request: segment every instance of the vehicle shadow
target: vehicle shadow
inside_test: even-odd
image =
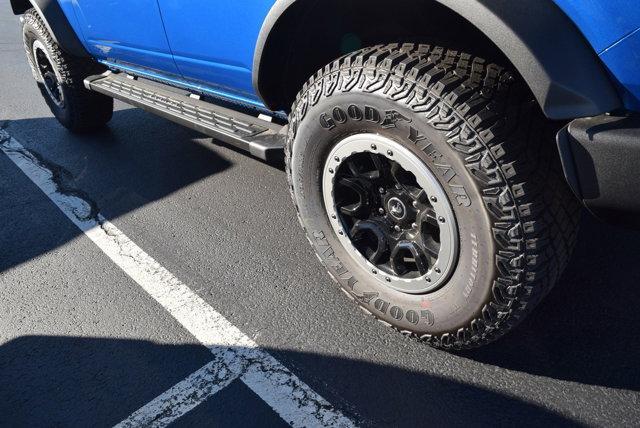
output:
[[[198,345],[165,345],[148,341],[104,338],[43,336],[23,336],[0,345],[0,423],[5,426],[113,426],[204,365],[212,358],[207,349]],[[561,425],[573,424],[571,420],[522,400],[478,387],[393,367],[323,355],[307,354],[286,350],[267,350],[282,361],[294,360],[302,372],[330,366],[333,373],[342,373],[331,386],[313,379],[301,379],[349,417],[364,426],[422,426],[426,425],[453,426],[495,426],[498,408],[500,424],[536,425],[545,424]],[[261,400],[239,381],[235,382],[177,421],[184,426],[287,426]],[[343,403],[355,404],[363,414],[357,415]]]
[[[512,333],[488,347],[462,353],[465,357],[484,363],[537,375],[587,384],[640,391],[640,335],[636,333],[640,325],[640,232],[630,231],[605,224],[585,213],[583,218],[574,256],[557,286],[531,315]]]
[[[640,335],[634,333],[640,319],[640,293],[636,290],[640,280],[640,234],[605,225],[585,214],[575,254],[559,284],[528,319],[511,334],[486,348],[461,353],[464,357],[483,363],[542,376],[588,384],[640,391]],[[115,219],[233,166],[232,161],[211,149],[211,140],[197,133],[136,109],[116,111],[114,119],[107,129],[95,135],[81,136],[71,134],[58,125],[54,118],[25,119],[10,122],[7,128],[10,134],[34,151],[51,166],[59,169],[60,178],[68,189],[81,189],[109,219]],[[2,272],[62,246],[80,233],[31,181],[4,156],[0,156],[0,281]],[[56,165],[56,159],[64,159],[65,168]]]
[[[177,125],[137,109],[116,110],[108,127],[96,133],[85,135],[72,134],[62,127],[52,118],[40,118],[5,121],[0,125],[37,157],[46,168],[54,172],[56,184],[67,192],[77,193],[108,218],[114,219],[163,198],[215,174],[225,171],[234,164],[215,150],[211,139],[197,132]],[[42,193],[4,154],[0,153],[0,273],[60,246],[80,233],[72,227],[59,226],[68,223]],[[61,234],[56,229],[61,227],[66,230]],[[273,167],[281,168],[280,164],[274,162]]]

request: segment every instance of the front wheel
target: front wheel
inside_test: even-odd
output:
[[[520,321],[555,284],[573,248],[580,207],[563,180],[552,132],[526,88],[508,70],[467,54],[438,47],[408,44],[371,47],[343,57],[321,70],[304,86],[292,109],[286,159],[293,198],[302,223],[317,254],[335,280],[364,309],[382,321],[433,346],[460,349],[482,345],[496,339]]]

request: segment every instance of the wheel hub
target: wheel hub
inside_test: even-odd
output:
[[[407,215],[407,211],[403,202],[397,197],[394,197],[389,200],[387,204],[389,212],[393,218],[397,221],[402,221]]]
[[[323,174],[323,198],[332,226],[342,244],[349,250],[359,264],[387,286],[406,293],[419,294],[433,291],[444,284],[452,272],[457,261],[458,245],[458,230],[453,211],[444,190],[433,174],[417,156],[395,141],[375,134],[360,134],[345,139],[336,144],[329,156]]]

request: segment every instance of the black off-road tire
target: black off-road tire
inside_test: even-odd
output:
[[[92,131],[101,128],[112,118],[113,110],[113,99],[109,97],[87,90],[82,83],[87,76],[103,73],[106,69],[92,59],[74,57],[61,50],[52,37],[39,15],[33,8],[23,14],[23,38],[26,54],[34,76],[45,99],[52,112],[61,124],[72,132],[83,133]],[[56,103],[46,88],[35,58],[33,47],[37,40],[46,49],[46,55],[55,73],[61,88],[63,102]]]
[[[435,46],[407,44],[392,44],[366,48],[338,59],[317,72],[303,87],[292,108],[286,152],[287,171],[292,195],[302,225],[319,258],[342,289],[367,312],[396,329],[433,346],[450,349],[464,349],[488,344],[510,330],[528,314],[557,281],[573,250],[581,208],[564,181],[554,140],[555,128],[544,117],[525,84],[508,69],[463,52]],[[378,134],[401,144],[417,156],[436,176],[451,202],[459,230],[459,255],[455,270],[446,284],[434,291],[422,294],[409,294],[386,287],[359,264],[341,243],[332,227],[323,202],[322,177],[327,156],[338,140],[359,133]]]

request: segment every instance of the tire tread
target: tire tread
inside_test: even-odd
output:
[[[442,47],[422,44],[389,44],[374,46],[343,56],[317,72],[306,82],[293,103],[289,119],[289,133],[285,149],[287,173],[290,191],[301,223],[306,232],[294,194],[292,177],[291,154],[298,124],[303,120],[310,106],[338,91],[343,92],[358,91],[376,94],[406,105],[423,116],[434,128],[449,132],[449,145],[463,157],[469,170],[477,171],[476,178],[483,192],[485,207],[493,214],[493,232],[498,250],[494,256],[499,273],[493,284],[490,296],[474,319],[456,331],[417,337],[413,332],[401,331],[438,348],[463,349],[483,345],[505,334],[521,321],[553,287],[567,262],[575,244],[581,208],[569,190],[562,174],[555,146],[544,141],[553,138],[554,128],[546,121],[525,85],[507,69],[470,54]]]

